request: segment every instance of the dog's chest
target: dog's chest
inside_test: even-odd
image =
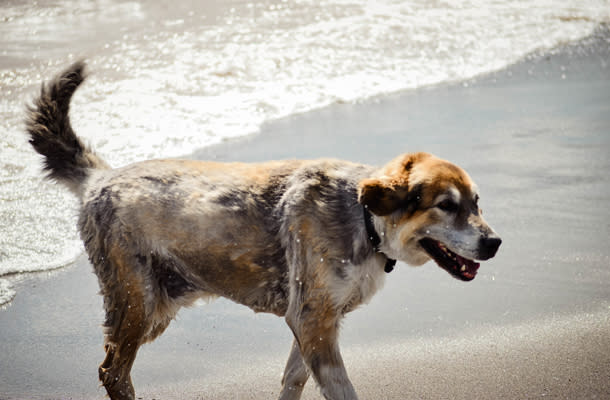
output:
[[[343,276],[332,281],[331,290],[335,303],[347,313],[362,304],[368,303],[376,292],[382,287],[385,281],[385,274],[383,267],[385,261],[383,256],[373,256],[363,263],[358,265],[346,264],[343,270]]]

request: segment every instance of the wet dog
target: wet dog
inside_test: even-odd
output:
[[[80,198],[79,231],[99,281],[105,309],[105,358],[99,368],[99,377],[111,399],[135,399],[130,373],[139,346],[160,336],[182,306],[188,306],[201,297],[223,296],[259,312],[268,312],[284,317],[295,338],[282,381],[280,399],[298,399],[311,374],[326,399],[357,399],[339,352],[338,331],[342,316],[369,300],[381,286],[396,259],[411,265],[420,265],[431,259],[459,280],[474,280],[479,263],[494,256],[502,241],[481,217],[476,186],[466,172],[455,165],[426,153],[403,154],[381,168],[330,159],[311,161],[275,161],[257,164],[204,162],[188,160],[151,160],[113,169],[80,140],[72,130],[68,114],[71,96],[84,79],[85,64],[78,61],[41,88],[41,94],[29,108],[26,125],[33,148],[44,156],[48,177],[66,185]]]

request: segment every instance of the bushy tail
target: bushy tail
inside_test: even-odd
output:
[[[30,136],[30,143],[36,151],[45,157],[44,168],[48,173],[48,177],[66,185],[73,191],[78,194],[82,183],[87,177],[92,169],[106,169],[110,168],[106,162],[99,157],[77,137],[71,126],[69,118],[69,107],[71,98],[73,94],[86,77],[85,70],[86,64],[82,61],[78,61],[59,74],[46,84],[42,85],[40,97],[36,98],[31,106],[28,106],[28,115],[26,121],[26,129]]]

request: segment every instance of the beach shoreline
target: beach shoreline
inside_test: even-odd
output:
[[[272,158],[303,158],[336,157],[378,165],[403,151],[426,150],[463,165],[480,186],[487,217],[506,240],[496,259],[484,264],[476,280],[468,284],[459,283],[431,264],[414,270],[400,263],[371,304],[347,316],[341,341],[348,372],[362,399],[604,398],[610,396],[610,284],[607,204],[609,193],[610,70],[607,27],[601,27],[598,40],[586,40],[540,58],[531,59],[473,81],[403,93],[360,104],[344,104],[281,120],[265,126],[260,134],[196,151],[192,157],[200,159],[255,161]],[[96,280],[84,255],[72,267],[33,275],[16,283],[17,297],[0,311],[0,353],[0,400],[101,399],[105,395],[97,380],[97,366],[103,358],[101,322],[104,318]],[[280,318],[255,313],[221,299],[211,304],[183,310],[161,338],[141,349],[133,373],[137,396],[143,399],[268,399],[278,395],[283,364],[293,338]],[[303,399],[320,398],[310,381]]]

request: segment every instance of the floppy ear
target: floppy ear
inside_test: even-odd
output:
[[[408,191],[406,187],[400,186],[396,187],[389,182],[379,179],[365,179],[359,183],[359,203],[368,208],[369,211],[379,216],[388,215],[400,208],[403,203]]]
[[[389,215],[400,208],[410,211],[417,209],[421,195],[422,184],[410,185],[409,178],[414,164],[431,157],[429,153],[419,153],[405,154],[394,159],[384,167],[381,178],[371,178],[362,180],[359,184],[358,191],[358,199],[359,203],[368,208],[370,212],[379,216]]]

